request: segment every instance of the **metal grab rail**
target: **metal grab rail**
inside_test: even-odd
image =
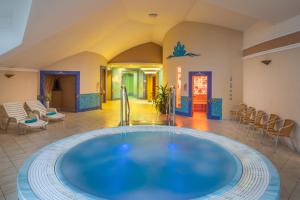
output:
[[[168,100],[167,111],[166,109],[167,117],[168,125],[170,125],[175,126],[176,122],[176,112],[175,114],[176,108],[176,90],[174,86],[171,86],[169,90]]]
[[[120,91],[120,126],[129,125],[130,117],[130,106],[127,91],[126,86],[122,85]],[[125,121],[124,118],[124,113],[125,115]]]

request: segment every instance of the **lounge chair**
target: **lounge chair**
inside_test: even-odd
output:
[[[5,129],[7,131],[9,124],[11,121],[15,121],[17,124],[18,129],[19,131],[21,127],[25,133],[27,128],[39,128],[46,129],[47,127],[48,122],[44,121],[39,119],[38,115],[32,114],[28,115],[25,110],[24,107],[24,103],[14,102],[12,103],[4,103],[3,106],[5,112],[7,116],[7,121]]]
[[[33,100],[31,101],[27,101],[25,102],[27,107],[28,107],[30,111],[34,113],[39,115],[39,117],[48,121],[64,120],[65,116],[64,114],[57,112],[58,111],[54,108],[50,108],[48,109],[38,100]]]

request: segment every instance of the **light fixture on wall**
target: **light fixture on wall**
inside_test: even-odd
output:
[[[148,14],[149,17],[154,18],[158,17],[158,14],[154,12],[152,12]]]
[[[262,64],[269,65],[272,61],[267,59],[260,62],[264,63]]]
[[[154,71],[146,71],[143,73],[147,75],[152,74],[156,74],[158,72]]]
[[[3,75],[8,78],[11,78],[16,75],[10,72],[8,72]]]

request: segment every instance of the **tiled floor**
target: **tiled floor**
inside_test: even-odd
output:
[[[59,122],[51,123],[46,130],[29,131],[24,135],[17,135],[14,125],[11,125],[7,133],[0,129],[0,200],[4,200],[17,199],[16,188],[16,177],[19,169],[25,159],[39,148],[45,145],[65,137],[75,134],[81,133],[99,128],[116,126],[119,121],[119,101],[104,103],[103,110],[99,110],[80,113],[68,113],[66,117],[65,123]],[[281,177],[281,188],[282,192],[281,199],[288,200],[300,200],[300,155],[292,151],[283,145],[280,145],[276,152],[274,152],[272,140],[268,137],[262,145],[262,138],[260,134],[247,134],[244,129],[235,123],[227,120],[219,121],[211,121],[207,120],[200,114],[196,114],[193,118],[177,117],[177,125],[196,129],[209,131],[232,138],[248,145],[256,149],[261,152],[269,158],[277,168]],[[153,106],[149,104],[144,104],[140,102],[131,102],[131,115],[133,120],[139,120],[154,121],[163,117],[156,114]]]

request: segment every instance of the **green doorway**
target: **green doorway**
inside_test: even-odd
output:
[[[134,74],[132,73],[123,73],[122,79],[123,85],[125,85],[127,89],[128,96],[133,97],[135,96],[134,91]]]

